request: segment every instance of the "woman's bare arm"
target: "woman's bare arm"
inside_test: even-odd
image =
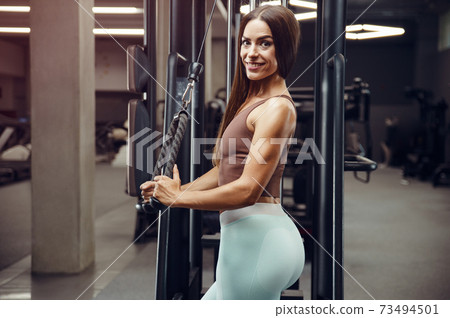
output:
[[[189,183],[182,185],[181,188],[182,191],[188,190],[191,191],[195,191],[206,190],[214,188],[218,186],[218,167],[214,167],[200,177],[193,181]]]
[[[185,184],[181,186],[181,191],[197,191],[206,190],[214,188],[218,186],[218,167],[214,167],[203,175],[195,180],[189,183]],[[154,192],[154,188],[156,184],[156,181],[147,181],[140,186],[141,192],[145,199],[152,197]]]

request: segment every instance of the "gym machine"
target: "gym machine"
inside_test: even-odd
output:
[[[30,126],[29,122],[22,122],[0,114],[0,184],[4,184],[16,181],[27,179],[31,176],[31,150],[30,146],[31,138]]]
[[[446,139],[448,135],[448,127],[446,127],[446,112],[448,108],[446,101],[442,99],[437,102],[433,102],[433,92],[422,89],[406,87],[405,96],[418,102],[420,107],[419,114],[421,121],[420,130],[413,143],[413,148],[407,156],[403,171],[403,177],[417,177],[423,181],[431,179],[434,186],[445,185],[450,185],[450,164],[445,162],[445,151]]]
[[[318,0],[318,17],[316,27],[316,56],[320,58],[316,65],[314,97],[314,139],[327,164],[314,166],[313,173],[312,206],[314,211],[313,234],[318,243],[314,246],[312,280],[312,299],[343,299],[343,284],[342,269],[337,265],[342,263],[342,237],[343,171],[373,171],[377,164],[359,155],[344,156],[343,130],[344,124],[344,37],[346,10],[346,0]],[[184,209],[168,209],[153,220],[159,222],[156,291],[156,299],[199,299],[201,287],[201,213]],[[165,134],[171,114],[175,113],[176,103],[171,102],[171,96],[179,96],[186,83],[186,67],[198,51],[198,42],[195,37],[191,44],[187,39],[204,34],[204,2],[199,0],[171,0],[170,33],[170,53],[168,67],[168,94],[165,107]],[[137,83],[146,82],[138,92],[143,92],[143,100],[130,101],[130,129],[130,167],[128,175],[128,194],[139,196],[139,185],[152,178],[150,167],[145,166],[155,157],[155,149],[147,147],[145,154],[142,148],[154,139],[155,118],[154,83],[145,74],[142,82],[135,64],[129,63],[130,76]],[[201,175],[202,166],[193,167],[189,140],[191,136],[200,136],[203,130],[201,112],[203,94],[201,83],[194,88],[191,109],[193,117],[199,121],[198,130],[186,128],[186,134],[177,163],[180,167],[182,182],[187,182]],[[149,34],[156,28],[150,23],[155,21],[155,0],[146,0],[146,48],[135,49],[133,61],[144,60],[141,66],[150,74],[155,74],[154,53],[155,37]],[[239,25],[238,1],[228,0],[228,32],[227,97],[231,81],[233,53],[232,24],[237,29]],[[138,199],[138,213],[147,214],[145,205]],[[258,1],[250,1],[251,9],[258,5]],[[142,235],[137,230],[135,237],[136,242]],[[137,172],[139,164],[142,169]]]
[[[148,25],[146,35],[148,46],[144,48],[133,46],[128,49],[130,58],[128,65],[130,89],[145,93],[146,100],[134,100],[129,103],[129,161],[127,179],[127,191],[130,195],[138,197],[135,242],[147,242],[145,233],[157,220],[158,224],[158,242],[156,280],[156,299],[198,299],[201,291],[201,216],[200,211],[160,206],[152,199],[152,205],[144,204],[141,199],[139,185],[160,173],[170,176],[175,160],[180,170],[182,183],[186,183],[197,178],[204,172],[201,164],[193,164],[202,158],[192,158],[191,138],[202,137],[204,128],[203,121],[204,88],[201,77],[203,58],[201,54],[202,39],[205,32],[205,2],[200,0],[183,1],[179,0],[171,0],[170,5],[170,24],[169,35],[170,43],[167,67],[167,76],[164,118],[163,141],[157,141],[161,134],[155,130],[155,63],[150,60],[155,54],[154,31],[157,25]],[[155,21],[156,1],[146,0],[146,22]],[[154,159],[160,145],[163,145],[156,163]],[[169,149],[171,138],[175,146]],[[183,101],[183,110],[180,111],[180,101]],[[196,55],[198,60],[191,64]]]
[[[376,169],[376,163],[364,157],[357,155],[344,156],[344,96],[345,50],[346,0],[317,0],[316,42],[315,55],[321,59],[315,64],[314,105],[314,140],[326,164],[315,164],[313,171],[313,236],[317,242],[313,246],[312,273],[312,299],[321,299],[336,300],[343,299],[343,246],[342,242],[343,222],[343,171],[371,171]]]
[[[301,225],[300,231],[304,240],[307,259],[311,259],[313,242],[308,235],[312,235],[313,203],[313,174],[314,160],[318,163],[321,158],[315,157],[311,143],[314,130],[314,87],[291,87],[289,90],[296,106],[297,114],[297,128],[294,136],[297,143],[290,146],[283,181],[287,184],[290,180],[293,187],[285,187],[282,192],[283,196],[282,204]],[[376,164],[371,160],[372,146],[370,123],[370,94],[369,85],[360,78],[354,78],[353,83],[344,87],[344,124],[346,128],[344,134],[344,171],[353,171],[355,178],[364,183],[368,183],[370,179],[370,173],[376,168]],[[362,127],[364,139],[360,137],[353,127],[357,124]],[[365,178],[360,177],[361,170],[366,172]],[[300,158],[311,159],[301,161]],[[366,165],[361,164],[366,161]]]

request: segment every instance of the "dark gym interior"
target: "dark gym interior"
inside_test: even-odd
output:
[[[129,101],[141,95],[127,89],[127,46],[154,44],[156,81],[163,84],[152,91],[154,127],[163,132],[166,77],[171,7],[181,1],[152,0],[156,21],[153,41],[149,44],[143,35],[94,35],[88,50],[75,34],[67,35],[44,18],[46,6],[35,0],[3,0],[0,4],[0,300],[52,299],[157,299],[156,278],[158,240],[158,221],[140,214],[139,199],[127,194],[127,150]],[[342,231],[343,299],[449,299],[450,178],[450,5],[445,0],[347,0],[346,24],[380,25],[405,29],[404,35],[345,41],[345,119],[344,146],[346,155],[362,156],[376,163],[376,169],[354,172],[350,168],[344,172]],[[296,299],[312,299],[312,254],[314,250],[312,194],[307,190],[312,181],[311,163],[307,162],[299,167],[295,161],[302,145],[292,147],[283,179],[283,207],[297,219],[306,246],[307,262],[299,282],[286,297]],[[206,41],[202,59],[205,66],[202,102],[206,136],[213,138],[217,128],[217,121],[225,105],[227,78],[227,0],[219,0]],[[316,30],[316,18],[300,21],[302,35],[296,64],[287,81],[298,111],[296,138],[301,141],[313,137]],[[79,1],[66,0],[79,17],[55,22],[73,29],[89,21],[89,28],[145,29],[145,0],[94,0]],[[201,293],[213,283],[215,260],[219,234],[218,211],[201,213]],[[136,7],[137,12],[129,14],[87,13],[78,7],[84,4],[99,7]],[[67,70],[62,79],[50,79],[47,71],[53,64]],[[43,248],[40,236],[50,240],[53,234],[62,236],[61,242],[54,241],[53,250]],[[66,81],[73,90],[45,89],[48,84]],[[4,28],[30,28],[34,25],[40,30],[33,39],[29,30],[18,33]],[[31,7],[31,12],[14,12],[2,11],[2,6]],[[202,9],[207,23],[214,0],[206,0]],[[46,52],[55,52],[46,65],[37,63],[45,57]],[[82,259],[74,266],[66,264],[65,257]],[[51,252],[54,270],[42,259]],[[53,33],[62,42],[52,43],[45,32]],[[59,15],[61,7],[48,7],[49,14]],[[96,151],[83,157],[86,144]],[[53,190],[45,191],[39,184],[51,184]],[[64,245],[73,241],[75,253]],[[64,233],[75,222],[80,227]],[[292,4],[288,6],[297,13],[303,12]],[[87,237],[80,242],[73,238],[78,235]],[[88,170],[79,171],[88,160]],[[234,1],[245,5],[250,1]],[[72,49],[66,45],[76,41]],[[93,53],[86,58],[84,51]]]

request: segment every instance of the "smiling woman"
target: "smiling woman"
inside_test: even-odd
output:
[[[276,72],[278,67],[276,59],[275,50],[273,43],[273,39],[271,31],[267,23],[260,20],[253,20],[247,24],[242,40],[240,56],[245,67],[247,77],[251,80],[255,81],[272,75]]]
[[[257,9],[245,15],[241,22],[241,26],[238,37],[242,41],[240,51],[241,60],[238,60],[236,64],[236,71],[232,87],[226,112],[219,129],[218,138],[222,136],[224,130],[244,104],[247,98],[260,93],[251,91],[250,86],[250,78],[248,78],[244,63],[242,60],[242,55],[246,50],[248,43],[243,41],[247,24],[249,24],[249,28],[253,29],[258,26],[265,27],[258,32],[268,32],[272,38],[266,40],[274,43],[271,46],[275,53],[277,68],[277,73],[283,81],[289,73],[294,63],[297,56],[297,51],[300,39],[300,31],[299,24],[292,12],[281,6],[262,6]],[[216,146],[216,152],[219,147]],[[250,29],[246,33],[247,36]]]
[[[216,156],[215,167],[195,181],[181,186],[178,168],[174,166],[173,179],[166,176],[156,176],[155,180],[144,183],[141,187],[144,200],[154,197],[167,206],[205,210],[220,210],[221,237],[216,281],[202,299],[280,299],[281,293],[299,278],[304,264],[304,252],[302,239],[296,227],[280,205],[280,183],[285,164],[281,160],[286,143],[295,131],[296,112],[286,85],[285,79],[295,60],[299,36],[299,25],[291,11],[281,6],[262,6],[246,15],[241,22],[239,36],[241,40],[240,55],[228,106],[221,124],[215,152]]]

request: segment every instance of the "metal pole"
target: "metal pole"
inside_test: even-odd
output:
[[[226,81],[227,97],[226,101],[228,105],[228,102],[231,90],[232,80],[232,56],[233,52],[232,47],[233,47],[232,42],[232,19],[234,11],[234,0],[228,0],[227,5],[227,64]]]
[[[321,64],[319,60],[315,65],[314,97],[314,101],[315,105],[314,110],[314,139],[317,145],[320,132],[319,127],[320,127],[321,111],[321,96],[320,92],[321,82]],[[315,41],[315,56],[316,58],[320,56],[322,52],[322,16],[323,0],[317,0],[317,15],[315,33],[316,38]],[[318,287],[318,276],[319,278],[318,268],[319,256],[317,250],[317,246],[313,245],[312,266],[311,289],[312,300],[317,299],[318,295],[317,289]],[[316,167],[314,164],[313,169],[312,195],[313,197],[313,211],[315,211],[318,207],[316,192],[315,190],[316,186]],[[318,226],[320,219],[316,213],[312,213],[313,221],[313,236],[317,238],[320,227]]]
[[[159,219],[158,256],[156,287],[156,299],[187,299],[189,284],[189,210],[180,208],[169,208]],[[169,93],[166,98],[165,115],[165,134],[175,114],[179,109],[179,105],[169,95],[181,100],[180,86],[185,88],[187,83],[187,60],[192,60],[191,31],[191,19],[192,1],[182,0],[170,0],[170,40],[167,81],[167,88]],[[177,161],[182,182],[186,183],[190,178],[190,130],[186,129]]]
[[[314,246],[312,277],[312,299],[343,299],[342,262],[342,226],[343,196],[343,172],[344,164],[343,141],[344,73],[344,56],[345,37],[343,33],[345,29],[346,9],[346,0],[318,0],[318,28],[317,41],[320,41],[319,54],[323,53],[320,63],[316,64],[320,69],[316,71],[316,94],[314,139],[325,161],[325,165],[316,165],[314,171],[314,220],[313,235],[319,243]],[[326,49],[333,43],[332,47]]]
[[[157,67],[156,62],[156,0],[146,0],[144,4],[145,8],[144,13],[145,28],[144,45],[150,65],[150,73],[154,79],[157,75],[156,71]],[[154,130],[156,127],[156,84],[154,80],[149,80],[147,85],[147,89],[145,95],[147,110],[149,114],[150,120],[150,129]]]
[[[201,244],[202,228],[202,212],[199,210],[190,210],[189,247],[190,252],[189,257],[191,277],[197,277],[191,281],[190,292],[192,298],[198,299],[200,295],[202,286],[202,248]],[[205,10],[206,8],[204,0],[193,0],[192,19],[192,58],[197,60],[197,55],[201,54],[200,58],[198,62],[204,65],[205,58],[205,54],[199,53],[205,31]],[[191,136],[194,138],[202,138],[204,131],[204,94],[205,96],[204,72],[200,76],[199,82],[195,83],[191,106],[192,115],[197,121],[191,120]],[[195,141],[191,139],[191,176],[190,181],[195,180],[203,174],[204,158],[200,152],[196,153],[195,145]]]

